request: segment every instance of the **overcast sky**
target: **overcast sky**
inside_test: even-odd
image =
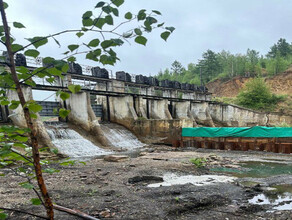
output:
[[[120,7],[121,13],[129,11],[136,12],[142,9],[156,9],[162,12],[161,21],[165,21],[167,26],[174,26],[176,30],[166,43],[160,38],[160,32],[154,32],[148,36],[148,42],[146,47],[134,43],[130,45],[126,44],[117,50],[120,60],[115,67],[108,66],[106,67],[115,71],[120,70],[135,74],[154,75],[160,70],[170,66],[174,60],[180,61],[184,66],[201,58],[202,53],[208,49],[218,52],[224,49],[234,53],[245,53],[248,48],[257,50],[262,54],[266,54],[270,47],[280,38],[285,38],[291,43],[292,21],[292,0],[286,0],[162,0],[125,0],[125,4]],[[20,21],[28,28],[14,31],[13,35],[22,43],[20,39],[26,37],[41,36],[67,29],[79,28],[81,24],[81,15],[88,10],[92,10],[98,1],[84,0],[7,0],[9,7],[7,11],[8,21]],[[81,43],[82,39],[78,40],[76,36],[67,34],[59,39],[63,47],[59,48],[53,43],[41,49],[41,56],[53,56],[59,58],[61,53],[65,51],[67,43]],[[86,65],[100,65],[81,58],[79,62]],[[84,41],[88,42],[85,37]]]

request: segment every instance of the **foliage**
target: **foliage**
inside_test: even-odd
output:
[[[235,104],[235,98],[231,97],[213,97],[212,100],[213,101],[221,102],[227,104]]]
[[[193,164],[198,168],[204,167],[206,164],[205,162],[208,161],[204,158],[199,158],[201,157],[197,158],[191,158],[189,161]]]
[[[277,43],[273,45],[270,49],[270,50],[267,55],[267,57],[272,58],[276,58],[276,56],[285,57],[285,58],[290,55],[292,55],[292,50],[291,45],[285,40],[287,39],[280,38]]]
[[[47,211],[47,219],[54,219],[53,205],[47,192],[42,173],[45,172],[51,174],[59,171],[51,167],[51,162],[47,160],[40,161],[39,151],[48,150],[47,148],[42,148],[38,146],[38,141],[35,135],[37,131],[32,119],[37,119],[38,113],[43,108],[33,100],[29,101],[25,100],[21,85],[25,84],[31,86],[36,86],[35,79],[40,77],[52,85],[57,77],[61,78],[69,71],[69,63],[77,61],[77,55],[84,55],[86,59],[92,60],[100,63],[103,65],[114,65],[119,59],[115,49],[127,42],[133,41],[138,44],[146,46],[148,39],[145,37],[154,29],[158,29],[162,30],[160,36],[165,42],[175,29],[172,27],[165,27],[164,24],[158,21],[161,14],[158,10],[147,11],[143,9],[136,13],[130,12],[120,15],[120,8],[123,4],[125,0],[111,0],[107,2],[102,1],[97,3],[94,10],[86,11],[82,16],[82,27],[71,30],[66,30],[46,36],[37,36],[26,38],[27,44],[21,46],[10,32],[15,28],[22,29],[27,27],[19,22],[10,22],[14,27],[8,27],[5,10],[9,5],[0,0],[0,7],[3,25],[0,26],[0,42],[5,46],[4,50],[7,50],[7,55],[1,56],[1,60],[5,62],[7,66],[0,66],[0,104],[12,110],[20,107],[23,109],[28,129],[22,129],[12,126],[0,126],[0,168],[6,168],[16,175],[24,178],[25,182],[20,183],[20,186],[26,189],[34,190],[38,198],[31,198],[30,200],[33,205],[39,205],[43,204]],[[78,43],[70,42],[63,53],[64,57],[58,60],[51,57],[44,57],[43,62],[44,66],[32,70],[24,66],[16,66],[14,62],[14,57],[17,53],[22,52],[27,56],[35,58],[40,55],[39,48],[52,42],[59,46],[58,36],[66,33],[74,34],[79,42],[84,39],[82,43]],[[83,89],[78,85],[69,85],[67,89],[71,92],[60,91],[56,94],[63,100],[70,98],[70,94],[79,92]],[[7,90],[16,90],[19,100],[9,100],[6,96]],[[59,116],[65,118],[71,113],[66,109],[59,109]],[[121,26],[128,26],[128,31],[119,32]],[[5,219],[6,215],[3,210],[0,210],[0,218]],[[115,22],[120,17],[124,19],[114,26]],[[35,187],[33,182],[36,178],[39,188]],[[96,36],[89,41],[85,40],[91,37],[90,33]],[[70,161],[59,165],[71,165]]]
[[[271,93],[270,89],[266,84],[262,78],[256,78],[247,82],[245,88],[240,91],[240,92],[236,98],[236,104],[245,107],[257,110],[271,111],[275,108],[277,103],[283,100],[283,98]]]
[[[170,69],[167,68],[158,72],[157,78],[160,80],[166,79],[170,80],[199,85],[201,84],[201,72],[202,74],[203,85],[216,80],[226,81],[236,76],[251,77],[261,77],[267,75],[275,75],[284,71],[292,64],[292,45],[286,42],[286,40],[281,38],[278,42],[271,47],[271,51],[265,57],[257,51],[253,49],[247,49],[246,54],[232,54],[228,51],[222,50],[221,52],[217,53],[211,50],[208,50],[202,54],[202,58],[195,63],[190,63],[185,69],[178,61],[174,61]]]

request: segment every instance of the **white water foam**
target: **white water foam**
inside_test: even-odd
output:
[[[110,151],[108,151],[101,148],[95,145],[91,142],[88,140],[84,138],[78,133],[71,129],[67,128],[62,128],[59,127],[55,128],[48,128],[47,131],[52,140],[52,143],[58,148],[59,152],[66,155],[70,157],[92,157],[102,155],[107,155],[113,153]]]
[[[115,124],[102,124],[101,127],[106,137],[114,147],[115,147],[127,150],[131,150],[145,146],[145,144],[144,144],[137,139],[137,137],[128,130],[122,126]]]
[[[226,176],[212,175],[206,175],[196,176],[192,175],[178,176],[177,174],[171,173],[167,173],[163,176],[164,182],[152,184],[149,184],[148,187],[157,187],[164,186],[181,185],[190,183],[191,184],[199,186],[206,185],[208,185],[218,183],[223,183],[232,182],[237,178],[233,177]]]

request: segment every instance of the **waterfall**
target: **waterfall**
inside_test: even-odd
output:
[[[80,134],[73,130],[62,126],[58,125],[53,127],[51,125],[47,130],[48,133],[51,138],[53,144],[58,148],[59,152],[66,155],[70,157],[91,157],[95,156],[111,154],[113,152],[105,150],[95,145],[87,139],[83,138]]]
[[[101,124],[101,127],[105,136],[110,142],[114,147],[120,148],[124,150],[131,150],[145,146],[145,144],[144,144],[137,139],[137,137],[128,130],[122,126],[116,124],[110,123],[108,124]]]

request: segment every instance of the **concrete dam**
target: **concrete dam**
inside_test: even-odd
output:
[[[209,127],[224,126],[240,127],[253,126],[276,126],[282,123],[292,124],[292,117],[275,113],[262,113],[236,106],[211,101],[211,94],[205,88],[187,84],[181,84],[177,82],[165,81],[159,83],[155,78],[138,75],[132,76],[124,72],[117,72],[115,76],[104,69],[83,67],[73,64],[67,74],[63,73],[63,78],[57,76],[54,84],[50,84],[43,80],[36,79],[36,86],[23,85],[26,100],[33,100],[33,94],[37,91],[48,91],[55,92],[62,89],[68,91],[67,86],[71,84],[79,84],[82,88],[80,92],[73,94],[65,102],[57,96],[55,101],[44,101],[38,102],[43,106],[43,110],[38,114],[38,119],[33,120],[37,127],[40,142],[44,145],[53,148],[62,145],[65,141],[67,146],[60,146],[65,154],[72,156],[87,154],[80,149],[73,153],[66,151],[66,147],[70,147],[73,140],[78,142],[84,138],[75,130],[65,127],[48,128],[42,121],[42,117],[58,117],[54,110],[62,107],[71,111],[66,120],[58,119],[66,124],[71,125],[90,135],[93,142],[79,143],[80,146],[94,146],[93,155],[109,154],[114,146],[123,149],[128,149],[143,146],[142,142],[147,144],[154,143],[170,144],[180,136],[182,127],[190,127],[205,126]],[[25,127],[25,120],[21,106],[14,110],[1,105],[0,118],[2,122],[12,121],[15,126]],[[17,94],[13,91],[7,91],[8,100],[18,100]],[[36,67],[26,67],[32,70]]]

